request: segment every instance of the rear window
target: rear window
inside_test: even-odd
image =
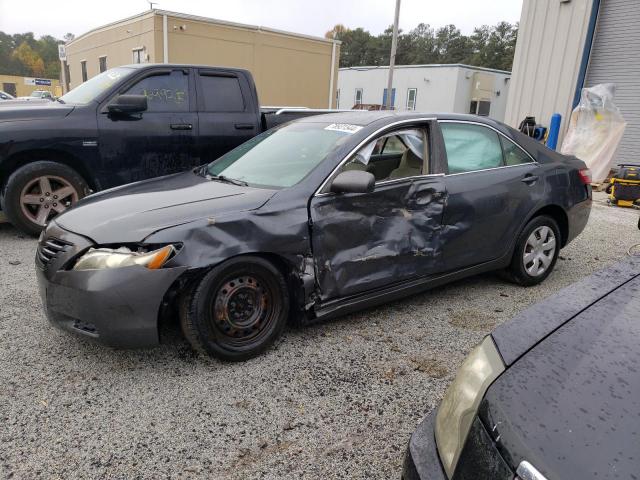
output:
[[[204,111],[230,112],[237,112],[244,111],[245,107],[242,92],[238,78],[234,76],[201,75],[200,80],[202,88],[204,100]]]

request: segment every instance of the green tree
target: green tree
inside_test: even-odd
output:
[[[31,47],[27,41],[23,41],[13,52],[13,57],[17,60],[29,71],[31,75],[38,76],[43,76],[45,71],[44,62],[38,53]]]
[[[37,40],[32,32],[10,35],[0,31],[0,74],[27,76],[44,76],[50,78],[58,78],[60,74],[60,62],[58,58],[58,44],[64,42],[49,35],[44,35]],[[73,38],[73,34],[67,34],[64,38]]]
[[[407,33],[399,32],[396,56],[396,64],[401,65],[444,63],[462,63],[478,66],[511,70],[516,42],[518,25],[513,25],[506,22],[501,22],[492,27],[486,25],[476,28],[470,36],[463,35],[455,25],[447,25],[435,30],[428,24],[422,23]],[[325,34],[329,39],[334,37],[342,42],[340,60],[340,67],[366,66],[388,65],[391,45],[392,27],[387,28],[381,35],[375,36],[361,28],[351,29],[339,24]]]

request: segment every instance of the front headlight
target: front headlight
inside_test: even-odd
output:
[[[135,252],[126,247],[121,247],[117,249],[107,248],[91,248],[82,256],[78,260],[72,270],[81,270],[108,269],[136,265],[144,266],[150,269],[157,269],[163,266],[176,252],[176,247],[172,245],[168,245],[159,249],[148,252]]]
[[[446,392],[437,413],[435,425],[435,432],[436,442],[441,461],[449,478],[453,475],[458,460],[481,401],[490,385],[505,369],[502,359],[491,337],[487,336],[468,356],[460,367],[454,380]]]

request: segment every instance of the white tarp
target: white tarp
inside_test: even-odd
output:
[[[622,138],[626,124],[619,110],[614,103],[615,85],[608,83],[582,89],[580,104],[572,112],[569,127],[561,148],[561,153],[576,156],[585,162],[591,171],[593,182],[601,182],[605,180],[613,164],[615,152]]]

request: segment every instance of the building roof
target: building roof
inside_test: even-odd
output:
[[[394,70],[400,69],[423,68],[432,68],[455,67],[481,71],[511,75],[511,72],[502,70],[456,63],[457,64],[428,64],[406,65],[395,65]],[[343,67],[338,70],[342,71],[352,70],[357,71],[382,70],[389,69],[388,65],[383,66],[365,66]]]
[[[206,17],[164,10],[158,9],[152,9],[133,16],[122,19],[90,30],[80,35],[66,44],[71,45],[87,36],[96,32],[106,30],[110,28],[127,22],[157,15],[166,15],[171,17],[200,22],[249,30],[261,31],[294,37],[332,44],[331,43],[341,44],[340,41],[309,35],[274,29],[268,27],[232,22]]]

